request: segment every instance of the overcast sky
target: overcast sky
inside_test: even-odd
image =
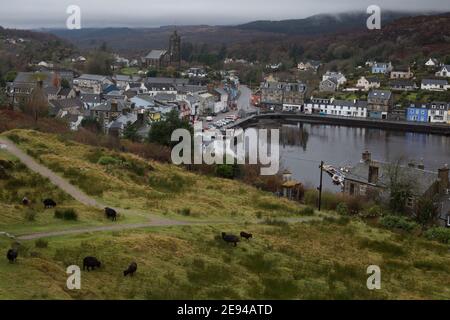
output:
[[[275,20],[294,18],[301,18],[320,13],[334,13],[348,11],[365,11],[370,4],[378,4],[382,9],[391,10],[416,11],[450,11],[449,6],[450,0],[274,0],[170,0],[78,0],[0,0],[0,25],[5,27],[26,28],[55,27],[63,28],[67,19],[66,9],[70,5],[77,5],[81,8],[82,18],[82,27],[122,26],[137,27],[152,27],[164,25],[172,25],[201,24],[220,25],[235,24],[264,19]]]

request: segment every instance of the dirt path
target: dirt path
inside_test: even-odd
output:
[[[0,137],[0,144],[6,145],[6,150],[17,158],[31,170],[47,178],[54,184],[80,202],[86,205],[103,209],[105,206],[89,196],[49,169],[35,161],[34,159],[21,150],[12,142],[4,137]]]
[[[25,235],[16,236],[16,240],[32,240],[49,237],[87,233],[95,232],[116,231],[163,226],[201,225],[210,224],[220,224],[233,223],[233,221],[209,221],[189,222],[164,218],[159,216],[149,214],[149,222],[129,224],[120,224],[104,226],[77,228],[57,231],[42,232]],[[11,141],[3,137],[0,137],[0,144],[6,146],[6,150],[17,158],[31,170],[49,179],[54,184],[84,205],[104,209],[106,205],[92,198],[60,176],[46,167],[40,164],[20,149]],[[311,220],[310,216],[301,218],[291,218],[284,220],[289,223],[304,222]],[[118,211],[126,213],[133,211],[116,208]],[[262,221],[254,221],[257,223]]]
[[[39,163],[20,149],[11,141],[3,137],[0,137],[0,144],[6,146],[6,150],[17,158],[31,170],[49,179],[55,185],[81,203],[87,206],[95,207],[103,210],[107,205],[106,205],[89,196],[54,172]],[[208,223],[207,221],[201,222],[188,222],[163,218],[156,215],[149,215],[150,221],[145,223],[125,224],[119,224],[111,226],[88,227],[58,231],[44,232],[18,236],[17,240],[31,240],[46,237],[94,232],[109,231],[117,231],[131,229],[143,228],[155,226],[166,226],[189,225]],[[126,213],[132,211],[116,208],[118,211]]]

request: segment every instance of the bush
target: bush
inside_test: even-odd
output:
[[[97,163],[101,165],[115,165],[119,163],[121,161],[115,158],[110,156],[103,156],[101,157],[100,157]]]
[[[35,247],[40,248],[47,248],[48,246],[48,241],[43,239],[37,239],[35,242]]]
[[[347,204],[342,202],[338,204],[336,208],[336,212],[340,215],[345,216],[349,214],[349,210]]]
[[[436,227],[430,229],[425,232],[425,237],[430,240],[433,240],[438,241],[445,244],[449,244],[450,242],[450,229],[448,228],[440,227]]]
[[[308,206],[304,208],[300,210],[299,209],[299,214],[302,215],[307,216],[311,216],[315,214],[315,209],[309,206]]]
[[[373,218],[378,217],[382,215],[383,210],[380,206],[376,205],[373,206],[361,213],[361,216],[365,218]]]
[[[416,223],[405,218],[400,216],[388,215],[387,215],[380,220],[380,224],[384,227],[390,229],[400,229],[408,232],[413,230],[418,226]]]
[[[63,211],[57,210],[55,210],[54,217],[55,218],[59,219],[75,221],[78,220],[78,215],[75,210],[71,209],[68,209]]]
[[[37,215],[35,211],[31,209],[29,209],[25,211],[25,219],[28,221],[35,221]]]
[[[189,208],[184,208],[180,210],[180,214],[186,216],[190,216],[191,212],[191,209]]]

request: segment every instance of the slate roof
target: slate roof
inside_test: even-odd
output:
[[[448,81],[447,80],[435,79],[423,79],[422,82],[423,85],[448,85]]]
[[[165,50],[151,50],[145,57],[145,59],[159,59],[168,52]]]
[[[134,123],[137,121],[137,115],[133,113],[127,113],[127,114],[119,116],[115,121],[111,122],[108,126],[109,129],[123,129],[129,123],[133,124]]]
[[[368,99],[385,99],[387,100],[391,98],[392,94],[392,92],[388,90],[371,90],[368,95]]]
[[[349,170],[349,172],[345,175],[347,179],[368,184],[369,168],[371,163],[377,165],[379,169],[379,177],[376,185],[383,188],[388,188],[390,181],[389,171],[392,165],[391,164],[377,161],[373,161],[371,162],[361,162]],[[417,195],[423,195],[438,179],[438,173],[431,171],[418,169],[418,167],[400,166],[400,176],[407,181],[413,182],[415,190],[412,191]]]
[[[109,100],[90,109],[93,111],[111,111],[111,104],[113,101],[114,100]],[[116,111],[120,112],[128,108],[127,104],[122,100],[117,100],[118,108],[118,110]]]
[[[102,101],[101,98],[100,94],[82,93],[80,95],[80,100],[86,103],[99,103]]]
[[[81,76],[75,79],[76,80],[83,80],[98,81],[100,82],[106,80],[107,78],[107,76],[102,75],[86,74],[82,74]]]
[[[189,83],[189,79],[179,78],[158,77],[157,77],[149,77],[145,79],[145,84],[164,84],[169,85],[167,84],[180,85],[184,85],[182,84],[188,85]]]

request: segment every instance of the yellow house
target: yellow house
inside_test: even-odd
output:
[[[161,119],[161,113],[158,111],[150,111],[148,116],[151,121],[160,121]]]

